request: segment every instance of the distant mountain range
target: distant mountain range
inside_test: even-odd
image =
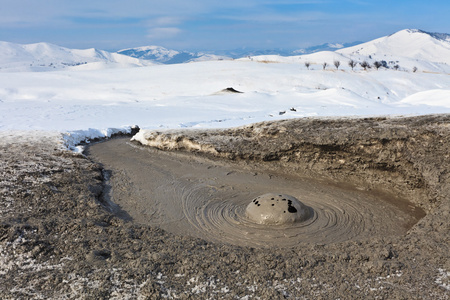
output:
[[[414,29],[406,29],[387,36],[364,43],[357,42],[344,44],[325,44],[293,51],[280,49],[270,50],[260,50],[238,49],[227,51],[201,52],[193,52],[173,50],[158,46],[148,46],[121,50],[116,53],[95,49],[88,49],[84,50],[70,49],[47,43],[41,43],[24,45],[5,42],[0,42],[0,71],[47,71],[67,68],[86,69],[145,66],[155,64],[170,64],[212,60],[249,59],[259,61],[267,61],[269,57],[271,61],[288,62],[299,62],[299,59],[308,60],[313,64],[321,64],[326,60],[330,65],[335,59],[342,60],[353,59],[357,61],[366,61],[383,60],[392,65],[397,64],[401,59],[405,67],[410,68],[421,62],[420,66],[426,69],[434,71],[442,71],[448,68],[442,64],[450,64],[450,35],[443,33],[431,33]]]
[[[145,47],[140,47],[121,50],[116,53],[120,54],[125,55],[136,58],[148,60],[166,64],[175,64],[201,60],[211,60],[230,59],[232,58],[225,55],[210,54],[198,52],[196,53],[184,51],[171,50],[160,46],[143,46]]]
[[[212,60],[237,59],[250,56],[271,55],[289,56],[307,54],[323,51],[334,51],[339,49],[356,45],[362,42],[352,42],[354,43],[336,44],[332,44],[328,43],[303,49],[291,50],[278,49],[266,50],[261,50],[255,49],[251,50],[246,48],[230,50],[203,52],[193,52],[173,50],[158,46],[148,46],[126,49],[118,51],[117,53],[141,59],[150,60],[161,63],[166,64],[187,63],[185,62]]]

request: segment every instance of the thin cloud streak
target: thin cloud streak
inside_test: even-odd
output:
[[[157,28],[153,28],[149,29],[149,32],[147,36],[150,39],[169,39],[174,37],[181,33],[183,31],[179,28],[173,27],[155,27]]]

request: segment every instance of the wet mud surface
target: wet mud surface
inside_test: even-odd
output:
[[[61,149],[58,136],[33,133],[1,133],[0,162],[0,293],[4,299],[286,299],[448,299],[450,290],[449,238],[450,196],[450,115],[407,118],[346,119],[306,119],[264,123],[227,130],[213,131],[142,132],[135,138],[168,152],[161,152],[117,139],[103,144],[118,143],[116,151],[124,153],[111,155],[111,165],[97,161],[92,147],[90,156],[78,155]],[[321,199],[338,197],[345,206],[333,205],[349,214],[353,206],[363,211],[359,231],[334,241],[318,240],[275,246],[248,245],[248,240],[227,239],[207,232],[202,227],[222,228],[228,224],[216,224],[211,212],[236,208],[236,215],[257,197],[280,187],[282,193],[290,194],[317,211]],[[120,163],[146,167],[149,163],[155,170],[151,178],[132,174],[127,168],[113,167],[113,155]],[[165,195],[169,203],[179,196],[177,205],[199,203],[199,210],[177,210],[163,201]],[[152,195],[155,207],[148,206],[139,193],[145,196]],[[159,159],[149,162],[147,153],[158,152]],[[245,189],[249,182],[254,182],[255,190]],[[152,186],[162,189],[151,194]],[[382,214],[373,211],[384,206]],[[145,153],[146,160],[136,163]],[[367,208],[359,208],[362,202]]]
[[[247,168],[221,160],[206,159],[201,156],[168,152],[140,146],[130,142],[128,138],[122,138],[90,146],[88,152],[89,156],[112,173],[110,180],[112,202],[118,205],[129,214],[131,221],[159,227],[175,234],[197,237],[208,241],[228,243],[240,246],[267,247],[291,247],[302,243],[325,244],[379,236],[402,235],[424,215],[423,210],[394,195],[383,195],[359,190],[349,184],[336,184],[328,180],[316,180],[283,173],[283,169],[276,170],[279,175],[270,173],[257,167]],[[266,193],[285,193],[295,197],[308,207],[310,216],[302,222],[292,222],[288,224],[272,225],[259,224],[246,216],[246,209],[252,200]],[[290,214],[287,200],[273,198],[273,210],[283,206],[282,214]],[[404,206],[395,206],[390,199]],[[255,199],[254,206],[260,205]]]

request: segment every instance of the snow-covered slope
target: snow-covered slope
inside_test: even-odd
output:
[[[0,73],[0,130],[25,129],[79,130],[114,128],[136,124],[144,128],[209,127],[226,127],[246,124],[259,121],[293,117],[408,114],[418,114],[450,112],[450,77],[446,74],[439,74],[403,72],[393,70],[367,71],[328,70],[299,68],[299,63],[264,63],[234,60],[199,62],[187,64],[159,65],[137,68],[92,71],[30,72]],[[244,93],[219,93],[228,86]]]
[[[149,63],[138,59],[127,56],[96,49],[88,49],[82,50],[74,49],[70,49],[47,43],[25,44],[26,45],[6,42],[0,42],[0,71],[48,71],[75,67],[86,69],[95,69],[109,67],[130,67],[148,65]]]
[[[384,57],[404,57],[425,61],[450,64],[450,35],[444,34],[435,34],[429,33],[419,30],[413,30],[409,29],[400,31],[388,36],[355,46],[336,51],[348,55],[358,55]]]
[[[397,65],[402,69],[411,70],[417,68],[418,70],[432,72],[450,72],[450,35],[446,34],[432,33],[414,29],[409,29],[400,31],[388,36],[355,46],[339,50],[337,52],[359,61],[365,60],[369,62],[380,61],[386,61],[390,67]]]

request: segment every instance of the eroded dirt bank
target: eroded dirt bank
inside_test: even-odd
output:
[[[408,118],[353,120],[296,120],[261,124],[223,131],[183,132],[153,135],[160,147],[191,149],[216,158],[232,160],[244,169],[261,168],[275,174],[281,167],[284,172],[294,172],[310,178],[320,177],[337,182],[350,181],[363,190],[386,190],[403,195],[426,212],[425,216],[405,234],[328,244],[302,244],[296,247],[280,249],[264,249],[209,242],[191,237],[171,234],[155,226],[138,224],[128,220],[127,212],[111,213],[102,197],[105,191],[104,170],[88,158],[57,149],[54,137],[18,141],[2,134],[1,152],[0,294],[7,299],[47,298],[122,299],[198,298],[249,299],[374,299],[447,299],[449,295],[449,217],[450,181],[449,177],[450,115]]]

